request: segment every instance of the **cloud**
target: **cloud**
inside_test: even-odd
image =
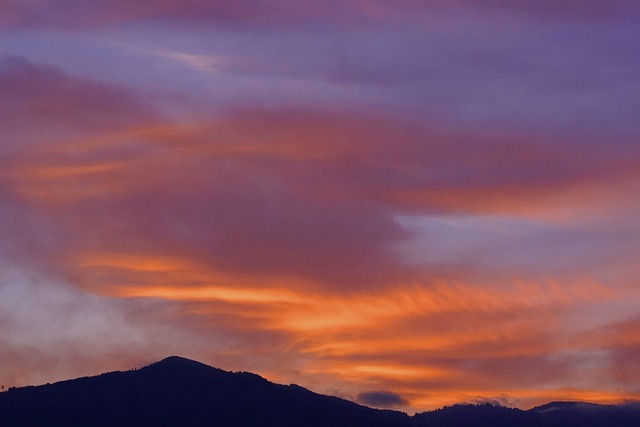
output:
[[[171,49],[147,47],[142,47],[124,44],[115,44],[115,47],[123,48],[140,54],[154,56],[171,60],[198,71],[207,73],[220,70],[228,65],[227,60],[223,57],[212,55],[189,53]]]
[[[171,321],[173,308],[168,304],[156,301],[119,301],[84,293],[46,271],[39,271],[33,266],[22,266],[14,260],[11,264],[2,263],[3,275],[0,281],[0,326],[4,332],[0,338],[0,357],[4,367],[0,380],[6,386],[21,386],[61,380],[82,375],[92,375],[107,370],[126,369],[151,362],[156,355],[188,352],[193,355],[198,353],[194,340],[193,329],[186,328],[184,323],[179,326]]]
[[[204,99],[210,110],[245,103],[255,106],[309,105],[358,110],[398,111],[418,119],[452,124],[458,129],[537,135],[551,134],[558,138],[604,139],[633,141],[640,130],[633,116],[638,101],[627,95],[635,90],[638,60],[634,42],[639,36],[624,2],[583,2],[449,2],[420,4],[409,0],[400,8],[396,2],[336,2],[337,10],[380,10],[380,21],[389,21],[389,25],[295,25],[295,15],[328,13],[327,23],[342,14],[323,7],[300,6],[297,2],[256,2],[268,8],[296,11],[291,22],[286,13],[274,14],[283,20],[274,32],[250,19],[257,6],[250,8],[213,2],[149,2],[142,5],[107,6],[109,13],[122,13],[128,23],[104,28],[94,34],[95,40],[49,29],[27,35],[19,30],[9,34],[14,54],[27,55],[77,73],[89,73],[109,82],[115,80],[173,97],[166,109],[175,108],[177,97]],[[177,19],[181,14],[168,12],[175,9],[196,19],[232,19],[228,25],[201,26]],[[83,11],[76,7],[63,15],[73,17],[75,13],[99,13],[101,3]],[[239,9],[234,16],[206,11]],[[135,17],[140,12],[150,25],[141,26]],[[56,18],[55,11],[41,12],[45,18]],[[130,47],[116,51],[117,40]],[[49,43],[56,47],[52,51],[41,48]],[[149,51],[134,57],[134,49]],[[362,11],[363,17],[378,15]],[[176,21],[185,24],[176,30]],[[91,23],[85,16],[78,21]]]
[[[357,397],[358,401],[366,405],[377,407],[392,408],[394,407],[407,405],[408,401],[399,394],[389,391],[371,391],[360,393]]]
[[[79,253],[146,253],[153,257],[174,257],[192,259],[222,272],[295,279],[305,286],[347,287],[351,289],[371,288],[423,277],[413,266],[405,262],[394,248],[416,235],[415,229],[401,225],[397,215],[522,214],[556,209],[555,200],[595,181],[614,181],[634,168],[634,154],[617,155],[605,152],[605,147],[589,147],[592,154],[574,158],[576,147],[556,148],[552,141],[519,141],[433,130],[398,119],[340,116],[329,113],[284,110],[276,112],[239,112],[200,123],[184,125],[168,122],[155,126],[142,124],[121,131],[118,117],[113,119],[116,131],[95,130],[97,136],[50,144],[30,156],[15,159],[5,173],[21,197],[51,212],[72,241],[69,258]],[[547,165],[543,173],[534,166],[543,161]]]
[[[84,158],[79,162],[77,157],[81,151],[70,149],[57,149],[64,141],[82,140],[85,145],[93,138],[128,127],[135,123],[148,123],[159,117],[152,106],[144,104],[134,95],[123,89],[68,75],[58,70],[32,63],[20,57],[5,57],[0,62],[0,126],[4,129],[0,138],[0,194],[2,201],[0,214],[4,237],[0,247],[6,256],[18,257],[48,264],[47,257],[62,248],[68,236],[58,228],[59,224],[48,212],[34,208],[22,193],[24,183],[22,167],[27,163],[38,166],[43,180],[72,176],[80,177],[105,170],[117,162],[122,152],[127,150],[126,143],[112,148],[108,152],[98,150],[93,153],[94,158]],[[65,162],[66,168],[47,167],[46,163],[53,164]],[[42,191],[48,187],[44,183]]]
[[[472,131],[434,120],[368,110],[348,111],[325,105],[274,106],[203,111],[187,120],[158,115],[154,103],[133,90],[94,81],[14,58],[5,61],[0,76],[2,118],[9,132],[2,134],[0,227],[2,263],[21,267],[1,288],[3,338],[1,358],[12,365],[25,353],[34,355],[8,374],[11,383],[86,373],[97,366],[115,367],[165,355],[177,346],[192,349],[194,357],[224,368],[251,370],[323,391],[346,383],[344,394],[355,395],[363,390],[398,390],[393,392],[362,392],[367,404],[428,406],[507,392],[527,405],[576,383],[572,396],[610,399],[617,394],[604,386],[612,381],[633,395],[632,382],[619,379],[638,375],[634,365],[613,375],[611,360],[629,361],[638,349],[624,326],[611,342],[584,331],[620,320],[619,301],[636,301],[631,291],[635,258],[616,256],[635,247],[636,190],[638,148],[633,144],[482,130]],[[57,366],[55,373],[20,377],[34,366]],[[602,376],[579,380],[596,369]]]
[[[150,19],[195,22],[217,22],[239,24],[258,24],[267,25],[325,23],[337,22],[342,24],[391,22],[411,18],[426,18],[431,13],[442,11],[469,11],[477,13],[504,11],[547,18],[578,19],[601,19],[606,17],[619,19],[638,12],[637,4],[629,0],[612,2],[604,0],[570,1],[559,3],[551,1],[524,1],[518,2],[488,1],[481,4],[466,0],[453,3],[445,0],[423,3],[412,0],[392,1],[388,0],[308,1],[303,4],[290,0],[261,0],[252,3],[251,7],[241,4],[203,0],[173,1],[151,1],[132,5],[122,1],[93,1],[91,7],[78,7],[75,2],[68,0],[41,0],[25,4],[12,1],[3,3],[4,24],[75,26],[116,24],[124,21]]]
[[[192,259],[227,274],[246,272],[267,281],[269,277],[298,280],[301,286],[334,286],[361,289],[421,278],[430,274],[407,264],[395,249],[420,233],[398,220],[405,214],[428,219],[435,215],[541,215],[558,210],[565,199],[571,206],[589,201],[602,183],[615,183],[634,173],[637,154],[633,147],[624,153],[601,144],[584,145],[579,141],[558,141],[521,135],[499,136],[434,127],[403,118],[362,113],[347,115],[316,109],[235,110],[221,116],[184,124],[161,119],[133,93],[65,75],[22,63],[18,68],[30,70],[37,88],[40,74],[49,77],[49,84],[40,91],[15,91],[15,103],[46,105],[57,98],[49,94],[68,89],[69,112],[60,111],[52,124],[40,123],[50,133],[61,123],[67,123],[64,132],[82,131],[82,135],[64,139],[43,137],[40,151],[21,155],[19,149],[9,154],[10,161],[4,173],[17,195],[51,214],[50,221],[58,221],[70,243],[69,260],[79,253],[117,254],[127,252]],[[546,252],[549,242],[558,242],[561,230],[550,227],[547,239],[536,238],[535,246]],[[423,240],[421,254],[439,250],[431,230]],[[27,107],[16,119],[34,123],[41,118]],[[101,118],[102,124],[77,119],[76,112]],[[102,280],[90,280],[97,288],[118,277],[101,274]],[[568,234],[561,238],[581,242],[578,236]],[[8,72],[6,82],[16,78]],[[417,254],[415,246],[407,248]]]
[[[506,407],[511,407],[511,408],[520,406],[518,400],[505,395],[490,397],[481,397],[473,399],[468,402],[476,405],[489,404],[493,406]]]
[[[50,137],[61,137],[68,132],[113,130],[137,123],[152,121],[156,114],[152,106],[143,102],[126,90],[113,86],[69,75],[47,66],[33,63],[21,57],[5,57],[0,62],[0,90],[4,96],[0,102],[1,124],[6,131],[2,140],[9,144],[17,132],[34,135],[46,130]],[[17,138],[24,138],[24,134],[18,134]]]

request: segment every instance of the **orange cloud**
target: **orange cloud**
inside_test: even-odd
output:
[[[312,385],[328,388],[337,381],[362,387],[390,388],[410,397],[411,407],[423,409],[503,392],[528,405],[540,403],[548,396],[561,394],[552,384],[578,360],[573,356],[555,361],[548,359],[549,355],[583,351],[585,340],[557,339],[561,311],[618,298],[612,291],[596,283],[580,281],[568,286],[551,280],[547,283],[515,282],[505,286],[438,282],[422,285],[396,285],[376,292],[328,293],[314,291],[312,286],[283,278],[262,284],[260,277],[223,274],[186,260],[125,254],[112,255],[87,255],[79,259],[78,270],[89,270],[79,277],[91,284],[91,270],[99,270],[102,276],[109,272],[111,287],[97,282],[91,291],[119,298],[148,298],[168,300],[183,303],[185,312],[207,317],[225,314],[227,327],[276,333],[283,339],[271,352],[296,351],[305,361],[297,374],[301,378],[314,378]],[[570,396],[596,398],[600,401],[620,399],[621,393],[603,392],[597,396],[592,392],[576,390]],[[290,376],[276,369],[270,377],[291,382]],[[531,391],[546,381],[550,391]],[[438,396],[425,391],[435,386],[439,389]],[[129,282],[129,274],[139,275],[137,281]]]

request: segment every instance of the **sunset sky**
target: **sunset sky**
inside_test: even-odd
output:
[[[256,372],[274,382],[290,383],[372,405],[416,412],[458,402],[495,401],[525,409],[554,399],[611,402],[640,398],[640,5],[637,0],[147,0],[0,0],[0,383],[9,388],[143,366],[173,353],[227,370]]]

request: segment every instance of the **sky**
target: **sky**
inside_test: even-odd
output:
[[[274,382],[291,383],[374,406],[418,412],[458,402],[492,402],[524,408],[554,400],[582,400],[607,403],[640,398],[640,119],[640,3],[634,0],[259,0],[232,2],[213,0],[0,0],[0,382],[8,388],[143,366],[175,353],[227,370],[256,372]]]

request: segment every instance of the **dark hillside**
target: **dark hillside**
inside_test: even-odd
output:
[[[194,426],[305,426],[330,427],[341,426],[408,426],[411,418],[400,412],[374,410],[342,399],[317,394],[298,386],[276,385],[252,373],[231,373],[178,357],[171,357],[136,371],[116,372],[41,386],[13,389],[0,395],[0,425],[4,427],[53,426],[78,427],[120,426],[124,427],[167,426],[189,427]]]

